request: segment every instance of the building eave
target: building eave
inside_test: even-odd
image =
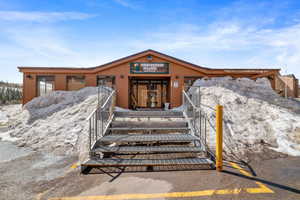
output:
[[[100,65],[93,67],[85,67],[87,68],[81,67],[41,67],[19,66],[18,68],[20,72],[27,73],[25,72],[32,73],[38,72],[45,73],[55,70],[58,73],[62,73],[62,71],[70,73],[96,73],[122,64],[147,55],[152,55],[181,65],[185,67],[190,68],[194,70],[199,71],[205,74],[226,73],[226,72],[231,73],[241,74],[248,73],[254,74],[267,72],[274,71],[274,73],[277,73],[281,70],[278,68],[209,68],[194,64],[168,55],[151,49],[149,49],[144,51],[133,54],[116,60]]]

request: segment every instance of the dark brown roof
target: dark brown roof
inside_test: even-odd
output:
[[[39,67],[19,66],[18,68],[19,70],[26,69],[42,69],[40,70],[47,69],[67,70],[91,70],[107,66],[124,60],[129,59],[132,57],[139,56],[137,55],[148,53],[155,53],[160,55],[164,57],[166,57],[191,66],[207,70],[254,70],[273,71],[278,71],[281,69],[279,68],[209,68],[194,64],[193,63],[182,60],[166,54],[150,49],[143,51],[115,60],[98,66],[92,67],[85,67],[87,68],[79,67]]]

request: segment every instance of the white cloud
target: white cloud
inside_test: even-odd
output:
[[[130,0],[114,0],[114,2],[115,2],[122,6],[129,8],[135,8],[138,7],[134,4],[130,2],[128,1]]]
[[[7,38],[12,42],[18,46],[29,51],[31,51],[36,55],[50,57],[54,58],[60,56],[72,55],[75,53],[66,46],[68,46],[59,30],[50,27],[44,26],[22,26],[20,27],[12,27],[6,30]]]
[[[288,73],[295,73],[300,79],[300,22],[283,26],[267,26],[276,22],[276,16],[269,15],[265,18],[255,18],[239,17],[238,15],[245,13],[247,9],[236,6],[223,13],[230,16],[230,10],[239,10],[234,19],[216,16],[215,20],[203,25],[194,24],[168,25],[164,24],[151,30],[147,28],[147,33],[142,34],[142,30],[135,35],[129,36],[124,35],[113,40],[106,40],[100,37],[89,40],[86,35],[72,37],[76,30],[68,30],[68,27],[44,22],[55,22],[65,20],[79,20],[89,18],[93,15],[74,12],[18,12],[12,11],[5,13],[0,11],[0,59],[1,75],[0,79],[7,78],[14,79],[6,75],[4,69],[11,68],[11,74],[17,74],[16,66],[20,65],[41,66],[95,66],[118,58],[134,52],[151,48],[167,53],[179,58],[188,60],[197,64],[209,67],[251,67],[256,68],[269,67],[276,68],[288,66]],[[113,0],[123,6],[134,8],[131,0]]]
[[[53,22],[57,21],[76,20],[81,20],[89,18],[95,16],[90,14],[78,12],[33,12],[15,11],[0,11],[0,20],[7,21],[20,21],[41,22]]]
[[[216,21],[204,27],[193,25],[183,25],[168,27],[151,34],[146,34],[142,40],[133,40],[133,46],[139,49],[145,49],[152,48],[164,51],[171,52],[189,51],[198,52],[197,59],[195,53],[189,59],[199,61],[203,58],[202,63],[209,63],[213,67],[217,66],[230,67],[270,67],[277,68],[287,66],[288,73],[294,73],[300,78],[300,73],[300,23],[280,28],[262,28],[253,23],[245,23],[242,21]],[[212,57],[219,55],[230,55],[218,60],[213,60]],[[204,52],[213,56],[209,57],[202,56]],[[210,59],[209,61],[205,59]]]

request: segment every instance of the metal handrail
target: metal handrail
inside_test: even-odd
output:
[[[185,95],[187,99],[196,110],[197,108],[197,107],[188,96],[186,92],[183,90],[183,94]]]
[[[88,116],[86,120],[88,121],[98,109],[104,108],[109,101],[111,97],[115,94],[115,90],[113,90],[111,94],[109,96],[105,102],[101,107],[97,106],[98,107],[94,109],[92,113]]]
[[[107,88],[104,86],[99,86],[98,89],[98,103],[96,109],[94,109],[92,113],[88,116],[87,120],[89,121],[89,144],[90,156],[94,156],[92,154],[92,150],[99,139],[104,136],[113,118],[113,110],[114,102],[115,98],[114,98],[116,93],[115,90],[111,90]],[[100,95],[104,95],[105,96],[100,99]],[[104,100],[103,98],[105,98],[105,102]]]
[[[199,141],[201,146],[207,153],[210,157],[214,158],[214,155],[210,149],[207,144],[207,135],[210,130],[210,128],[214,128],[213,127],[207,114],[201,107],[201,103],[199,101],[199,106],[196,106],[192,99],[190,97],[184,89],[183,92],[183,97],[184,115],[188,120],[189,125],[191,128],[191,134],[194,135],[199,138]],[[200,98],[199,96],[198,101]]]
[[[210,114],[207,113],[209,108],[212,111],[216,111],[216,109],[210,106],[201,103],[200,92],[199,90],[199,97],[195,98],[195,100],[200,100],[197,102],[198,106],[194,103],[190,97],[190,95],[184,89],[183,91],[183,100],[186,99],[189,104],[193,107],[194,112],[200,112],[200,130],[203,123],[204,125],[204,134],[200,133],[199,137],[202,142],[203,140],[205,147],[206,145],[206,152],[213,158],[215,157],[214,153],[211,149],[211,147],[214,148],[208,144],[207,143],[207,134],[209,133],[213,134],[216,132],[215,121],[214,122],[215,118],[214,112]],[[231,141],[230,135],[224,133],[223,138],[223,143],[225,148],[226,146],[226,150],[224,148],[224,151],[230,152],[231,156],[232,157],[237,160],[241,160],[240,156],[235,153],[231,146],[229,142]],[[226,115],[226,113],[223,113],[223,121],[225,125],[226,126],[230,120],[229,116]],[[192,124],[194,123],[190,123],[193,129],[198,128]],[[191,88],[197,88],[195,87],[201,88],[198,86],[194,86]],[[201,120],[202,118],[203,122],[201,124]],[[204,108],[208,108],[206,111]],[[205,127],[208,126],[208,129]],[[205,139],[201,139],[201,137],[203,138]],[[185,103],[184,100],[183,103]],[[201,129],[200,132],[202,131]]]

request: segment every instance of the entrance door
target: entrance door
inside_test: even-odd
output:
[[[153,109],[164,108],[165,103],[167,102],[167,98],[168,94],[167,95],[168,87],[168,80],[162,79],[132,79],[131,82],[130,92],[130,96],[131,108],[134,109],[148,109],[152,108]]]

